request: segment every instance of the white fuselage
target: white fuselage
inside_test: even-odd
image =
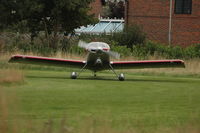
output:
[[[107,43],[99,42],[90,42],[92,43],[88,43],[86,47],[85,47],[88,51],[89,52],[87,58],[87,68],[95,72],[98,71],[105,70],[103,69],[108,69],[110,64],[110,57],[109,53],[110,49],[109,45]]]

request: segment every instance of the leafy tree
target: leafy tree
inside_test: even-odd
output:
[[[125,4],[124,2],[119,0],[120,1],[114,0],[113,1],[111,0],[109,2],[108,0],[103,8],[104,8],[104,9],[102,13],[103,18],[104,17],[115,18],[124,18]]]
[[[18,19],[15,14],[16,12],[15,13],[16,9],[16,5],[14,1],[12,0],[0,0],[0,13],[1,11],[0,20],[0,28],[2,29],[9,26],[11,24],[15,22],[12,20],[16,20]]]
[[[23,23],[26,28],[27,26],[29,33],[30,31],[33,39],[36,35],[37,35],[39,31],[45,31],[47,38],[50,34],[55,36],[60,32],[66,32],[67,34],[72,33],[74,29],[79,27],[80,26],[89,24],[94,22],[95,21],[93,17],[93,15],[89,15],[88,12],[90,9],[89,4],[94,0],[0,0],[0,10],[1,14],[0,19],[0,28],[2,29],[21,23]]]

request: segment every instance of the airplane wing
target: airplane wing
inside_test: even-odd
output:
[[[20,55],[15,55],[11,57],[9,61],[11,63],[17,63],[32,64],[41,65],[56,66],[67,67],[82,68],[85,64],[86,62],[85,61],[75,60],[64,59],[56,58],[42,57],[38,56],[34,56]]]
[[[164,68],[175,67],[184,68],[185,66],[184,61],[182,60],[178,60],[179,59],[175,60],[152,60],[136,61],[117,61],[111,62],[111,66],[115,69],[134,69],[151,68]]]

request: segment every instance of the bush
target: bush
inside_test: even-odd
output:
[[[72,45],[69,50],[68,52],[71,54],[83,55],[85,53],[85,49],[81,48],[76,45]]]
[[[111,44],[113,40],[111,36],[106,34],[107,33],[98,34],[100,35],[92,34],[86,34],[82,33],[79,37],[79,39],[85,41],[86,42],[90,42],[94,41],[103,42],[110,44]]]
[[[185,51],[185,56],[186,54],[185,58],[200,58],[200,44],[195,44],[193,45],[192,45],[186,48]]]
[[[112,51],[117,52],[119,53],[121,57],[125,57],[133,55],[132,54],[131,49],[126,47],[127,46],[122,46],[116,45],[116,42],[112,42],[110,46]]]
[[[168,46],[163,44],[157,43],[150,41],[148,41],[144,46],[140,46],[134,47],[134,52],[133,50],[134,55],[139,56],[147,56],[151,55],[152,56],[156,55],[161,56],[165,58],[180,58],[184,59],[199,58],[200,56],[200,44],[195,44],[190,46],[186,48],[185,48],[178,46]]]
[[[184,58],[185,54],[184,56],[184,49],[182,47],[178,46],[172,47],[174,46],[169,46],[162,44],[156,43],[149,41],[144,45],[143,50],[144,51],[146,52],[143,54],[154,56],[154,55],[161,56],[165,58]]]
[[[125,29],[121,32],[119,32],[113,33],[112,37],[112,41],[113,39],[116,43],[117,41],[117,45],[123,46],[127,46],[126,47],[131,49],[132,50],[133,50],[133,46],[136,45],[140,45],[144,44],[146,39],[146,35],[142,32],[142,30],[139,26],[135,25],[134,25],[132,26],[131,26],[124,28]]]
[[[25,34],[9,33],[9,32],[2,34],[0,34],[0,51],[7,52],[21,52],[25,54],[30,52],[39,55],[47,56],[51,56],[57,53],[58,52],[74,54],[79,55],[85,55],[85,50],[77,46],[79,40],[83,40],[87,42],[96,41],[100,41],[108,43],[110,46],[112,51],[118,52],[122,57],[132,56],[137,57],[141,59],[148,59],[149,56],[154,56],[172,59],[173,58],[187,59],[196,58],[200,58],[200,44],[195,44],[190,46],[186,48],[183,48],[179,46],[168,46],[163,44],[157,43],[151,41],[138,41],[133,41],[134,36],[138,36],[136,35],[130,35],[133,31],[132,29],[131,32],[125,34],[128,35],[124,38],[123,39],[124,34],[120,33],[116,33],[111,36],[105,34],[97,35],[90,35],[82,34],[82,35],[78,37],[76,36],[71,38],[63,36],[59,36],[57,43],[48,43],[44,36],[42,34],[35,39],[35,40],[31,42],[29,34]],[[127,45],[122,45],[122,43],[125,44],[126,40],[130,40],[130,42],[126,44]],[[142,45],[136,45],[141,43],[142,42],[143,42]],[[128,45],[132,47],[131,48],[126,46]],[[133,43],[131,46],[131,42],[130,44],[131,41]]]

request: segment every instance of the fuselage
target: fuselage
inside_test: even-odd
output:
[[[101,50],[97,50],[96,52],[89,52],[87,58],[87,68],[95,72],[100,71],[106,69],[108,69],[110,64],[110,57],[108,53]]]
[[[109,54],[110,48],[108,44],[101,42],[92,42],[87,45],[86,49],[88,52],[87,60],[86,61],[87,65],[86,68],[95,72],[100,71],[106,69],[108,69],[110,64],[110,56]]]

